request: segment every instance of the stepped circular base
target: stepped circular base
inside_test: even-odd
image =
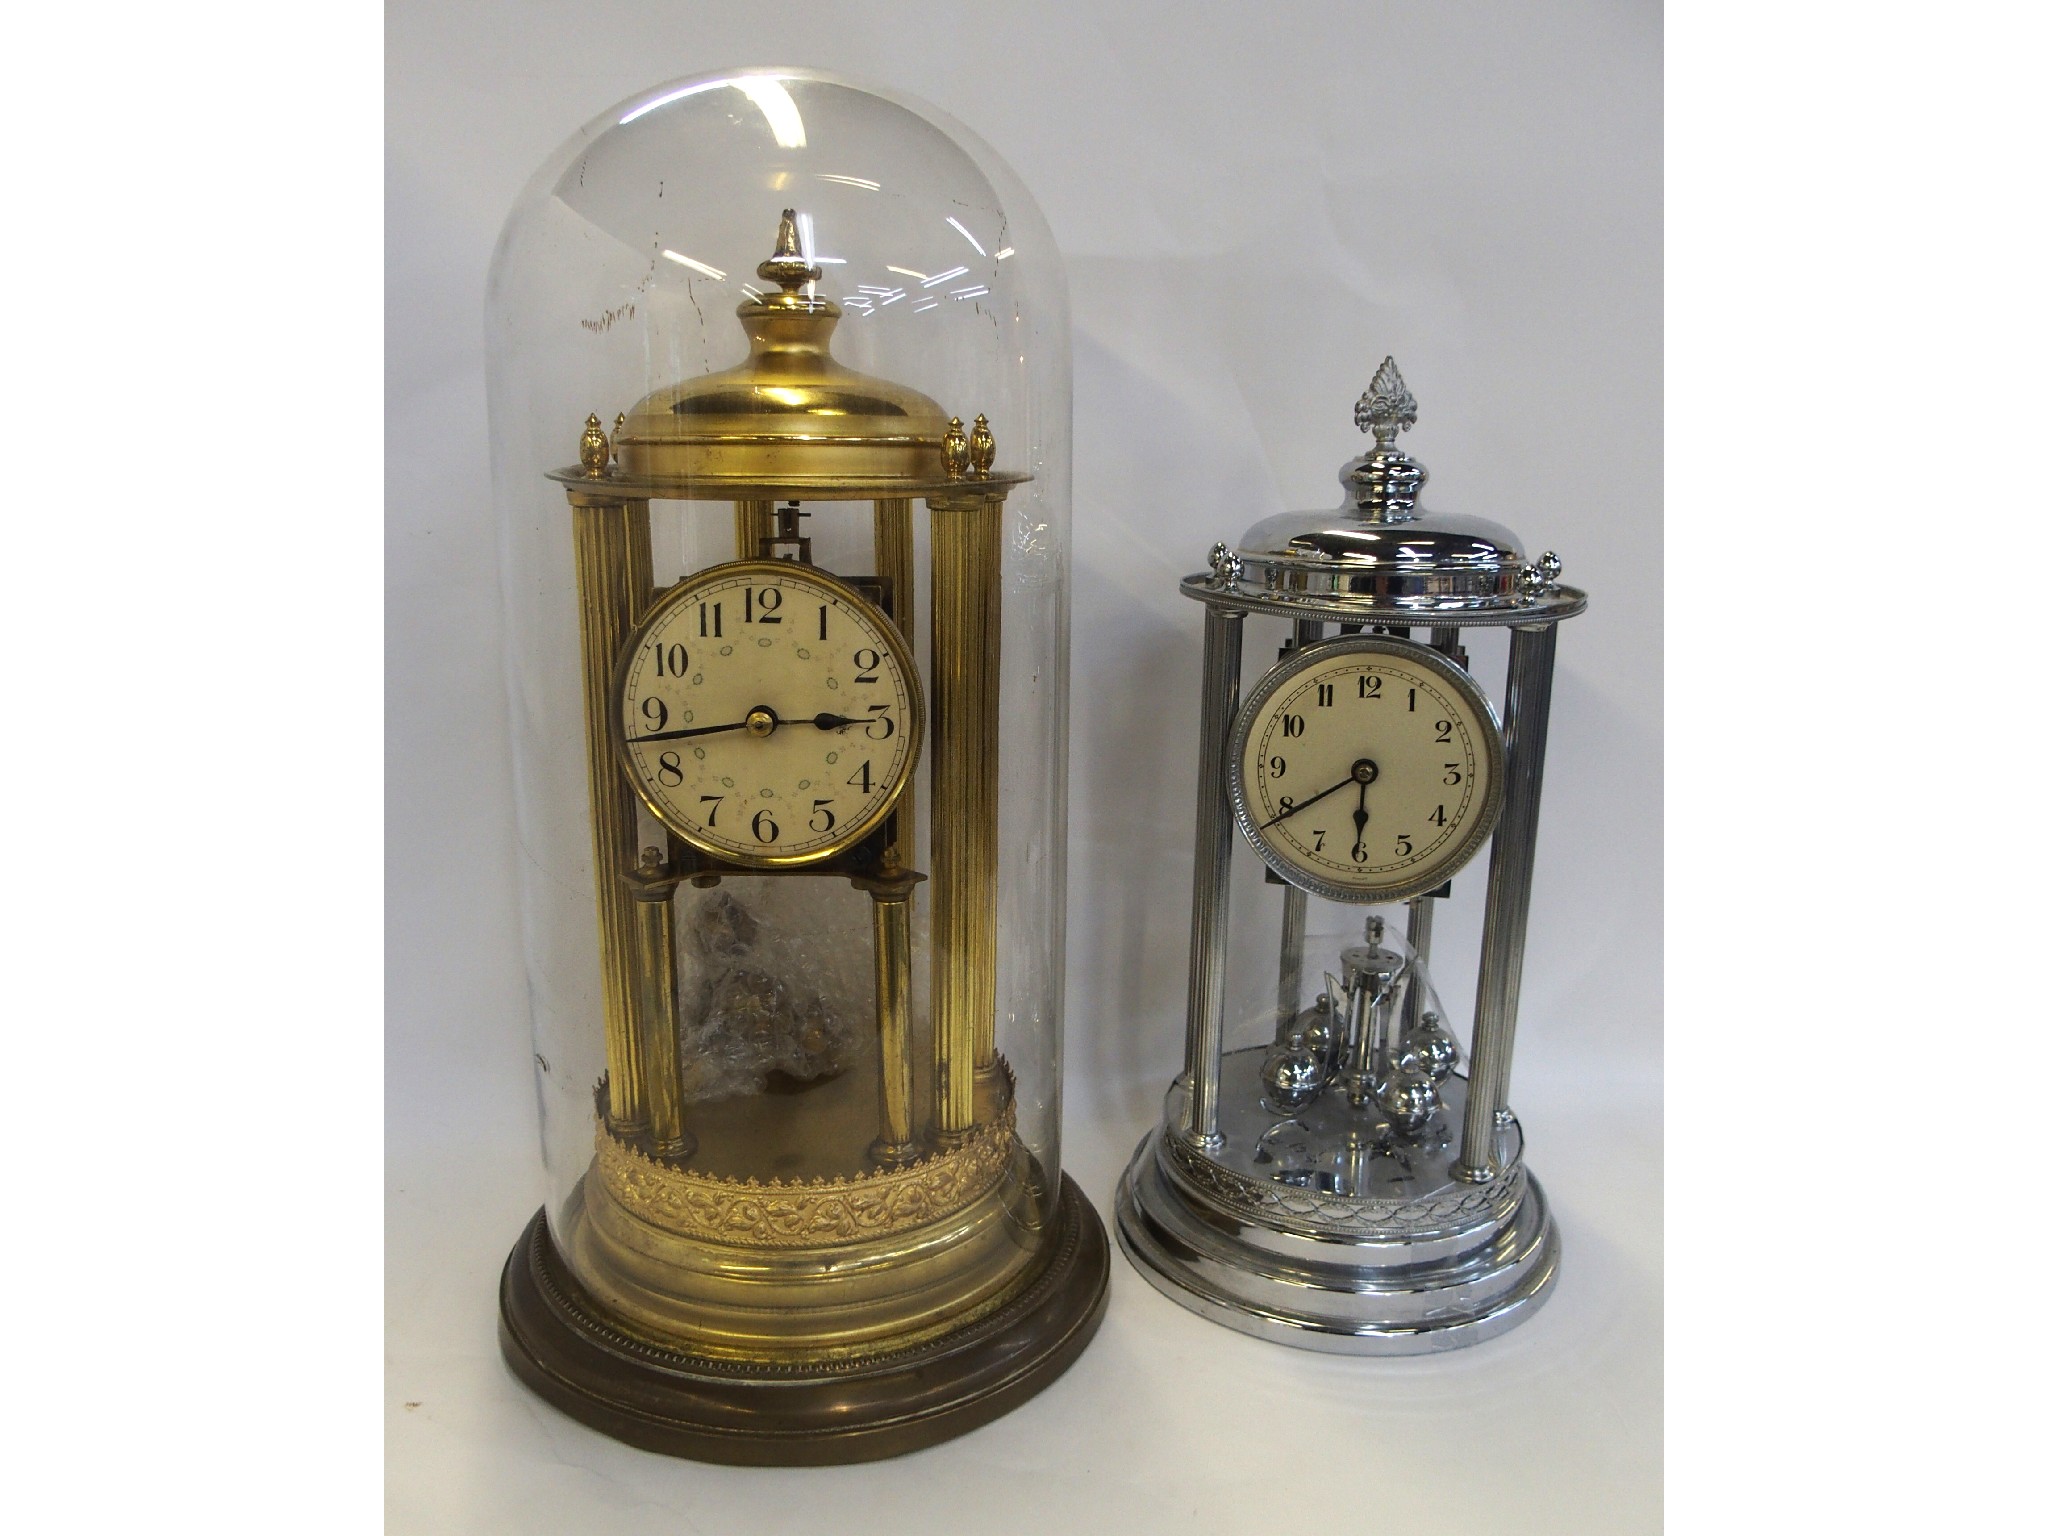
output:
[[[519,1378],[554,1405],[601,1432],[644,1449],[706,1461],[752,1465],[824,1465],[880,1459],[938,1443],[993,1420],[1038,1392],[1071,1364],[1099,1326],[1108,1291],[1108,1243],[1101,1221],[1073,1181],[1063,1176],[1055,1229],[1047,1241],[1045,1263],[1014,1297],[970,1325],[909,1350],[859,1357],[825,1366],[759,1366],[706,1359],[650,1344],[620,1329],[569,1272],[540,1211],[509,1256],[500,1286],[500,1340],[506,1359]]]
[[[1441,1237],[1424,1243],[1332,1235],[1315,1237],[1247,1222],[1241,1214],[1205,1202],[1161,1169],[1161,1131],[1155,1130],[1139,1147],[1119,1186],[1115,1211],[1118,1242],[1139,1272],[1164,1295],[1210,1320],[1248,1334],[1293,1346],[1335,1353],[1395,1355],[1428,1353],[1485,1341],[1524,1320],[1548,1299],[1558,1264],[1560,1243],[1541,1188],[1531,1176],[1510,1213],[1478,1225],[1467,1242]]]

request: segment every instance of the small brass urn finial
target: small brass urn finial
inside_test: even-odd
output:
[[[579,449],[579,463],[586,477],[593,479],[605,478],[611,453],[610,444],[595,412],[586,418]]]
[[[961,419],[955,415],[950,421],[941,445],[941,456],[942,466],[949,479],[960,479],[965,476],[968,465],[968,444]]]
[[[968,451],[971,470],[975,478],[987,478],[991,472],[995,453],[995,442],[985,414],[978,414],[968,441]]]
[[[794,209],[783,209],[776,239],[774,254],[757,267],[757,275],[765,281],[777,282],[785,292],[793,292],[805,284],[819,281],[822,276],[822,268],[806,260],[802,254]]]

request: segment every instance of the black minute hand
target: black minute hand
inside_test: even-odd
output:
[[[648,734],[625,739],[628,744],[639,744],[682,739],[746,729],[750,722],[744,721],[714,726],[685,728]],[[848,717],[822,712],[809,720],[775,723],[782,724],[809,724],[824,730],[843,729],[860,721]]]
[[[1348,773],[1345,777],[1325,790],[1283,812],[1262,825],[1260,830],[1264,830],[1294,815],[1321,800],[1337,792],[1354,782],[1352,775]]]
[[[744,721],[705,727],[685,728],[654,733],[625,739],[628,745],[682,739],[745,729],[748,722]]]

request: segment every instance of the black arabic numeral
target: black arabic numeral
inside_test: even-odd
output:
[[[665,702],[656,697],[650,696],[642,700],[641,713],[653,730],[659,731],[665,728],[669,717],[669,712]]]
[[[855,684],[871,684],[878,681],[882,655],[876,648],[861,648],[854,653],[856,669]]]
[[[758,603],[759,615],[756,614],[756,593],[754,588],[748,587],[744,589],[745,603],[744,623],[778,624],[782,622],[777,611],[782,604],[782,590],[773,586],[760,590]]]
[[[1289,738],[1301,737],[1305,729],[1305,719],[1300,715],[1288,714],[1283,717],[1283,736]]]
[[[1416,704],[1417,690],[1411,687],[1407,690],[1408,698],[1408,712],[1415,712]]]
[[[1440,803],[1433,814],[1426,819],[1437,826],[1442,827],[1447,825],[1446,807]]]
[[[659,782],[668,787],[679,787],[683,781],[682,767],[678,753],[672,749],[659,754],[656,776]]]
[[[1452,722],[1448,720],[1440,720],[1435,723],[1436,736],[1435,740],[1437,744],[1449,744],[1451,740]]]
[[[713,638],[722,638],[722,603],[700,604],[699,615],[700,637]]]
[[[1334,683],[1319,683],[1317,687],[1317,706],[1322,707],[1331,707],[1334,703]]]
[[[866,733],[871,739],[882,740],[889,739],[895,732],[896,727],[892,717],[887,712],[889,705],[878,704],[869,706],[870,712],[878,718],[868,721]],[[878,735],[874,728],[877,723],[885,728]]]
[[[819,641],[825,641],[828,637],[828,605],[820,604],[819,609]]]
[[[1448,786],[1454,786],[1462,782],[1462,774],[1458,763],[1452,762],[1444,765],[1446,771],[1442,782]]]
[[[752,822],[752,831],[757,841],[769,844],[775,842],[779,834],[779,829],[770,816],[768,810],[764,809],[756,812]]]
[[[1284,776],[1286,771],[1286,759],[1280,755],[1269,758],[1268,765],[1269,771],[1272,777],[1276,778]]]
[[[830,799],[813,799],[814,812],[809,824],[812,832],[823,833],[830,832],[836,823],[836,819],[829,807],[832,803]],[[819,816],[823,816],[823,825],[819,824]]]
[[[849,778],[846,782],[857,787],[865,793],[872,792],[873,785],[871,761],[864,761],[857,773]]]
[[[653,647],[655,676],[682,677],[687,673],[689,664],[688,650],[680,643],[672,643],[664,646],[658,642]]]
[[[1319,853],[1323,851],[1324,843],[1327,833],[1325,829],[1313,829],[1313,834],[1315,841],[1312,851]]]
[[[1382,677],[1368,674],[1359,676],[1359,698],[1364,699],[1377,699],[1381,697]]]
[[[707,827],[715,827],[718,808],[724,797],[724,795],[700,795],[700,803],[709,802],[711,806],[711,810],[706,822]]]
[[[1405,857],[1413,853],[1412,839],[1406,834],[1399,834],[1396,839],[1397,847],[1397,856]]]

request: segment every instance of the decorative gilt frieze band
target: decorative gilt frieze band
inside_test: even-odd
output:
[[[613,1197],[640,1219],[670,1233],[709,1241],[777,1248],[808,1247],[876,1237],[929,1224],[966,1207],[996,1184],[1010,1164],[1015,1144],[1013,1109],[1007,1106],[1000,1120],[974,1128],[954,1148],[933,1152],[906,1167],[841,1178],[784,1182],[714,1177],[657,1163],[599,1128],[596,1171]]]

